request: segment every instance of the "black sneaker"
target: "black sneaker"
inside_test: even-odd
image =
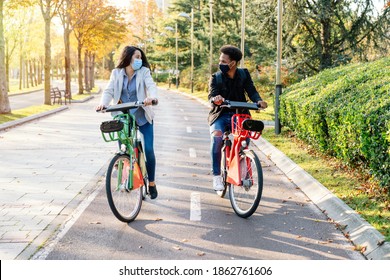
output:
[[[150,198],[153,199],[157,198],[158,195],[157,188],[156,186],[149,186],[149,190]]]

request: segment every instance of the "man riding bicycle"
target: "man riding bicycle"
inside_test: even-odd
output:
[[[248,98],[255,103],[261,108],[267,108],[267,103],[262,100],[254,85],[248,70],[244,69],[238,68],[238,64],[242,57],[242,52],[236,47],[229,45],[225,45],[220,49],[219,66],[220,72],[214,73],[211,78],[210,83],[208,99],[213,106],[209,113],[208,121],[210,126],[211,146],[212,171],[213,177],[213,187],[215,191],[222,191],[224,188],[220,174],[221,154],[221,150],[223,142],[223,133],[227,130],[231,130],[231,119],[237,110],[219,106],[225,99],[235,101],[247,102]],[[245,110],[239,113],[249,114],[249,110]]]

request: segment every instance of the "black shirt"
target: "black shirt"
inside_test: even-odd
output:
[[[245,74],[245,79],[241,78],[237,70],[232,80],[226,75],[222,73],[222,85],[218,86],[216,77],[216,73],[213,74],[210,81],[209,92],[208,98],[211,104],[212,104],[212,108],[209,113],[208,121],[210,126],[223,112],[231,111],[231,109],[226,108],[222,108],[213,104],[211,100],[214,96],[220,95],[224,98],[231,101],[235,101],[246,102],[250,100],[255,103],[262,100],[254,85],[248,70],[244,68]],[[250,113],[246,110],[241,113]],[[233,110],[235,113],[235,108]]]

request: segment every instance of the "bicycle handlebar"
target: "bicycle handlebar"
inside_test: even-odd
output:
[[[249,103],[245,102],[233,101],[226,100],[219,106],[224,107],[226,107],[232,109],[242,109],[257,110],[262,109],[255,103]]]
[[[128,110],[140,107],[145,106],[144,102],[137,101],[135,102],[131,102],[114,105],[109,106],[104,108],[100,110],[96,110],[96,112],[108,112],[121,111],[125,114]],[[158,100],[157,99],[153,99],[155,100],[152,100],[152,105],[154,106],[158,104]]]

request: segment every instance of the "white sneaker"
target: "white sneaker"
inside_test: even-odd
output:
[[[215,191],[222,191],[224,190],[224,186],[222,182],[222,178],[219,174],[218,176],[214,176],[213,179],[213,187]]]

